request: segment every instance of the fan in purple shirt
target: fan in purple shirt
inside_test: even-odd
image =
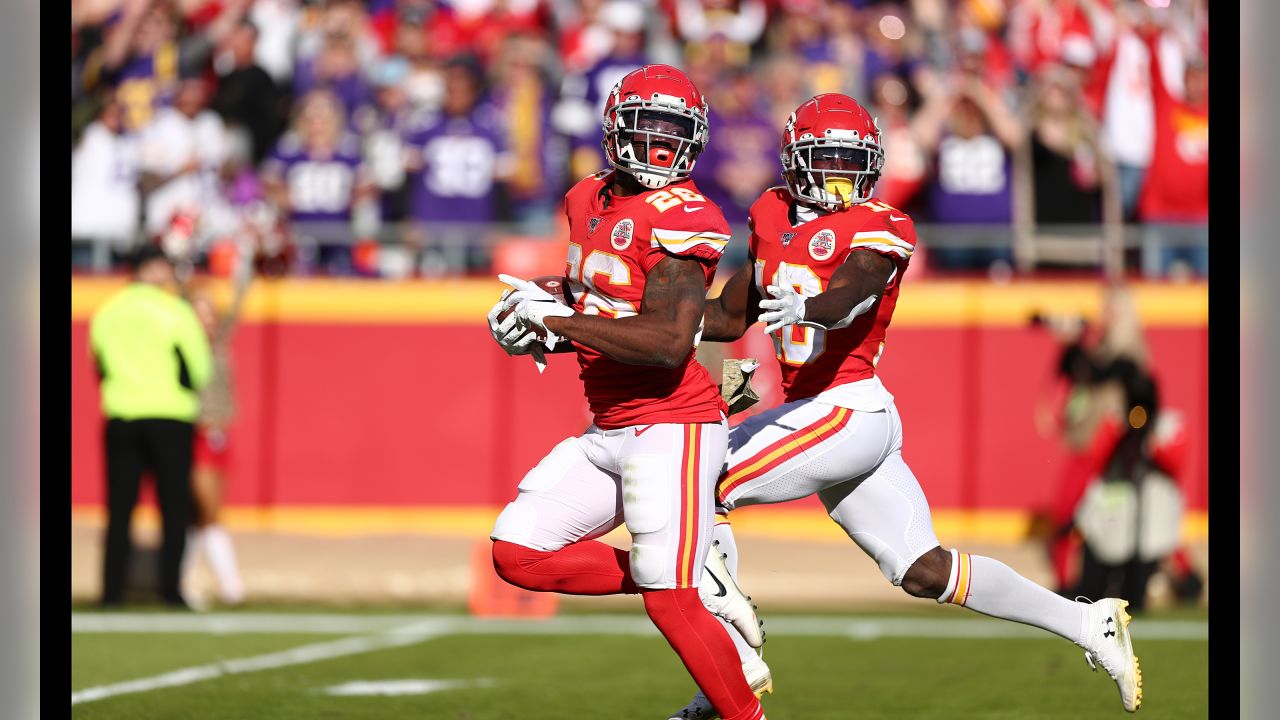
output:
[[[336,32],[326,36],[324,45],[315,57],[299,62],[295,72],[294,83],[295,95],[300,96],[314,89],[325,88],[333,92],[341,102],[349,124],[361,108],[372,104],[371,92],[361,74],[354,39],[346,32]]]
[[[503,130],[496,109],[484,100],[483,72],[475,61],[461,56],[447,63],[445,71],[445,92],[440,112],[427,118],[406,136],[410,190],[410,219],[418,222],[412,242],[423,246],[429,242],[443,251],[443,256],[433,258],[455,268],[460,265],[479,270],[487,264],[488,250],[476,243],[496,218],[496,188],[508,173]]]
[[[269,196],[287,214],[304,268],[310,269],[309,254],[313,246],[318,252],[318,260],[328,273],[346,274],[351,272],[352,214],[355,204],[369,198],[372,189],[366,178],[362,164],[360,140],[347,132],[340,102],[330,91],[316,89],[302,99],[293,129],[284,136],[263,166],[262,176]]]
[[[745,226],[750,207],[765,189],[777,183],[777,129],[760,108],[760,100],[765,93],[747,70],[731,71],[722,88],[711,96],[710,127],[715,141],[708,144],[693,172],[693,177],[701,191],[720,208],[732,226]]]
[[[406,144],[410,149],[408,165],[412,175],[411,218],[428,223],[491,223],[495,217],[494,190],[499,177],[504,144],[500,122],[493,105],[482,101],[482,78],[463,62],[453,62],[445,70],[445,94],[441,112],[428,116],[406,135]]]

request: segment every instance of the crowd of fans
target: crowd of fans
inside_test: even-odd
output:
[[[343,274],[435,273],[486,270],[494,236],[554,236],[563,193],[573,181],[602,167],[600,111],[609,88],[628,71],[648,62],[666,62],[684,68],[709,99],[711,141],[693,172],[698,185],[739,225],[759,191],[778,182],[781,127],[794,107],[818,92],[844,92],[869,106],[882,127],[888,160],[876,195],[942,231],[921,233],[933,267],[976,270],[1011,257],[1014,228],[1137,223],[1147,249],[1136,261],[1149,275],[1163,275],[1178,261],[1202,274],[1207,268],[1207,2],[1200,0],[922,0],[894,3],[849,0],[72,0],[73,143],[72,232],[74,266],[87,267],[103,246],[119,257],[141,238],[216,266],[227,253],[251,251],[291,272]],[[398,271],[387,261],[387,239],[412,252]]]

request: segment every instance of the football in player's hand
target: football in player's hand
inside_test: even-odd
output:
[[[533,283],[552,296],[557,302],[570,307],[572,302],[567,280],[564,276],[544,275],[528,279]],[[498,314],[498,321],[502,322],[515,310],[514,306]],[[540,328],[534,328],[535,336],[541,341],[546,339],[546,332]]]

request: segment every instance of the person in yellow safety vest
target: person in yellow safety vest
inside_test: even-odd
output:
[[[122,604],[131,545],[130,528],[144,470],[153,474],[163,527],[159,577],[162,600],[171,607],[188,607],[180,591],[180,570],[192,508],[191,480],[194,424],[199,414],[199,391],[210,381],[213,359],[207,337],[191,305],[169,290],[176,282],[172,263],[157,246],[145,245],[132,257],[132,282],[106,301],[91,320],[89,343],[101,384],[102,411],[105,421],[105,460],[108,494],[108,513],[101,602],[105,607]]]

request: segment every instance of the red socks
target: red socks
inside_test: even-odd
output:
[[[724,720],[758,720],[764,716],[759,702],[745,680],[737,650],[721,625],[704,607],[695,588],[678,589],[650,590],[642,593],[646,612],[676,652],[699,687],[719,712]]]
[[[496,539],[493,544],[493,558],[495,571],[506,582],[528,590],[555,592],[574,595],[597,595],[634,594],[640,592],[630,577],[628,553],[597,541],[589,541],[573,543],[555,552],[540,551]]]
[[[725,720],[758,720],[763,717],[763,710],[745,680],[737,651],[723,627],[704,607],[695,588],[647,590],[642,593],[646,612],[679,656],[695,681]],[[536,550],[496,539],[493,544],[493,562],[497,574],[508,583],[528,590],[580,595],[634,594],[641,591],[630,578],[628,553],[597,541],[577,542],[553,552]]]

